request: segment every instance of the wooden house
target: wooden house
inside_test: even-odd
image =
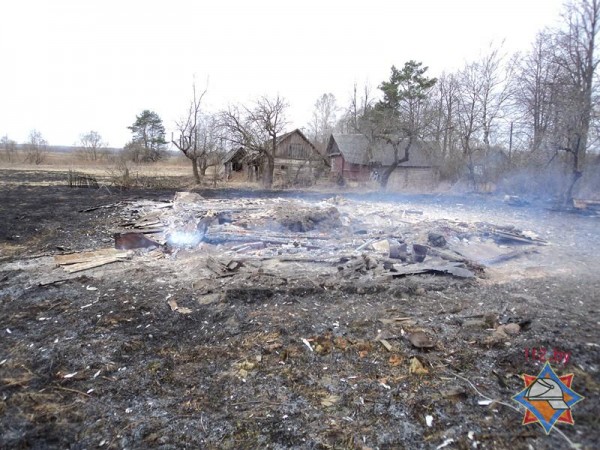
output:
[[[325,173],[328,166],[327,158],[323,157],[316,148],[298,128],[282,135],[278,138],[275,153],[274,183],[284,185],[295,185],[299,184],[308,185],[313,184],[321,175]]]
[[[310,185],[328,170],[328,160],[318,152],[314,145],[310,142],[300,130],[296,129],[278,137],[274,156],[275,162],[273,178],[275,186],[304,185]],[[247,181],[257,181],[261,179],[263,162],[261,156],[254,152],[242,147],[229,151],[224,160],[226,179],[239,178],[236,174],[242,174]]]
[[[364,134],[331,134],[326,151],[331,161],[331,177],[335,180],[341,179],[351,181],[363,182],[377,179],[382,170],[394,163],[394,151],[392,145],[380,141],[370,142]],[[399,164],[390,177],[387,186],[389,190],[426,189],[436,185],[439,178],[439,171],[436,165],[432,163],[431,150],[424,142],[416,142],[411,146],[409,161]],[[400,143],[400,159],[403,155],[404,143]]]

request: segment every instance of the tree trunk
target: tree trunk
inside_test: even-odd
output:
[[[476,192],[478,192],[478,188],[477,177],[475,171],[475,166],[473,162],[472,155],[472,153],[469,149],[467,165],[469,172],[469,176],[472,183],[473,189]]]
[[[191,160],[193,171],[193,173],[196,184],[200,184],[200,178],[197,165],[197,158],[190,158]]]
[[[564,207],[570,208],[574,206],[573,192],[576,184],[578,180],[582,177],[583,173],[583,168],[581,158],[583,152],[582,151],[582,139],[580,135],[575,145],[575,149],[573,152],[573,162],[571,176],[571,180],[568,187],[564,197]],[[585,144],[584,142],[583,149],[585,149]]]
[[[266,154],[266,166],[263,172],[263,184],[265,188],[270,189],[273,183],[274,165],[275,166],[274,162],[274,158],[270,155]]]
[[[380,186],[382,189],[386,189],[390,177],[393,172],[397,167],[399,163],[392,163],[392,165],[388,166],[382,173],[380,179]]]
[[[574,203],[573,194],[574,188],[578,180],[582,177],[583,173],[580,171],[573,170],[572,174],[572,178],[566,193],[565,198],[564,206],[568,208],[574,207]]]
[[[386,190],[389,179],[391,175],[398,166],[402,163],[409,161],[409,154],[412,143],[414,138],[410,137],[406,146],[404,149],[404,156],[399,160],[399,142],[396,143],[388,141],[388,143],[392,145],[394,149],[394,162],[388,167],[384,170],[381,176],[380,181],[380,187]]]

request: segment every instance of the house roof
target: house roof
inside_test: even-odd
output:
[[[244,152],[240,160],[245,163],[256,163],[261,159],[261,155],[257,151],[249,150],[243,147],[231,149],[226,155],[224,162],[225,163],[229,162],[238,155],[238,152]],[[278,136],[277,141],[277,146],[281,145],[285,140],[295,133],[296,133],[307,143],[314,152],[317,157],[321,158],[326,165],[329,165],[329,161],[327,157],[323,156],[311,141],[299,129],[295,129],[291,131]],[[270,142],[265,143],[267,146]]]
[[[392,145],[381,141],[371,143],[365,135],[361,134],[332,134],[327,149],[328,156],[342,155],[345,161],[353,164],[366,165],[373,164],[385,166],[389,166],[393,164],[394,160],[394,153]],[[427,167],[433,165],[430,156],[430,150],[424,142],[418,141],[413,143],[410,149],[409,161],[400,164],[400,166],[408,166]],[[402,158],[404,154],[404,148],[408,141],[407,139],[400,143],[399,157]]]
[[[230,150],[226,153],[224,159],[223,163],[227,163],[229,162],[237,156],[241,151],[241,155],[242,157],[245,155],[246,151],[243,147],[239,147]]]
[[[287,132],[277,137],[277,143],[278,145],[288,137],[294,133],[296,131],[300,131],[298,130],[292,130],[294,131]]]
[[[318,151],[314,145],[300,130],[301,129],[296,129],[289,132],[283,134],[277,138],[277,145],[281,144],[287,138],[295,133],[298,133],[314,150],[318,152]]]
[[[332,134],[327,149],[327,155],[332,156],[342,154],[345,160],[350,163],[364,165],[368,164],[368,160],[367,149],[369,145],[367,138],[361,134]]]

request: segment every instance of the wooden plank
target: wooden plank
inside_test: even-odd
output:
[[[394,269],[390,274],[395,278],[412,275],[427,273],[437,273],[448,274],[462,278],[474,278],[475,274],[468,269],[461,267],[455,263],[437,266],[427,264],[417,263],[404,266],[401,266],[397,264],[393,265]]]
[[[86,262],[89,262],[95,259],[109,256],[114,257],[124,257],[128,256],[128,252],[111,248],[103,249],[92,251],[62,255],[58,255],[54,256],[54,260],[57,265],[67,265]]]
[[[98,267],[119,261],[121,260],[117,258],[107,257],[106,258],[96,259],[98,260],[82,263],[78,263],[63,267],[68,273],[73,273],[93,268]]]
[[[90,261],[73,264],[63,267],[68,273],[73,273],[109,264],[120,261],[124,261],[125,257],[113,256],[106,256]]]
[[[150,228],[158,226],[163,226],[162,222],[160,221],[154,220],[156,221],[140,221],[133,224],[134,229],[135,228]]]

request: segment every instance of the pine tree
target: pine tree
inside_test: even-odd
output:
[[[142,154],[137,156],[142,162],[157,161],[163,157],[167,143],[165,139],[165,128],[160,117],[156,112],[148,110],[144,110],[140,115],[136,116],[136,120],[133,125],[127,128],[133,133],[133,141],[127,146],[139,148]]]

